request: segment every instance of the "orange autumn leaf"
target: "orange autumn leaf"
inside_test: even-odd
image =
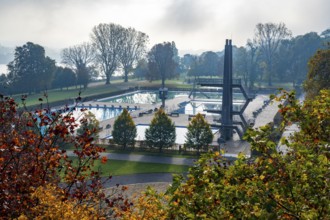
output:
[[[101,158],[101,163],[104,164],[106,163],[108,159],[106,158],[108,157],[104,156]]]

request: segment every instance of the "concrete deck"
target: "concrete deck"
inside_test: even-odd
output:
[[[86,108],[90,105],[94,107],[98,105],[100,108],[105,107],[109,108],[112,106],[116,108],[120,108],[118,107],[133,109],[136,107],[138,109],[130,113],[136,125],[141,124],[150,124],[151,121],[154,115],[154,110],[160,108],[161,103],[149,104],[137,104],[117,103],[113,103],[98,101],[92,101],[83,103]],[[250,149],[250,145],[246,142],[240,140],[237,134],[234,134],[233,140],[229,141],[219,147],[225,150],[227,157],[235,157],[241,152],[248,156],[251,154]],[[278,111],[278,103],[274,103],[268,105],[264,108],[262,110],[255,119],[255,123],[254,128],[256,128],[265,125],[270,122],[272,122],[274,117]],[[264,101],[268,99],[268,95],[259,95],[249,104],[244,113],[246,120],[253,118],[253,112],[260,108],[263,105]],[[169,113],[178,109],[178,104],[191,101],[187,96],[181,96],[174,99],[166,100],[166,105],[165,112]],[[110,136],[112,132],[113,125],[116,118],[112,118],[100,122],[100,126],[104,129],[99,134],[100,139],[104,139]],[[177,116],[169,116],[172,120],[176,126],[188,126],[189,122],[189,115],[185,114],[180,114]],[[216,115],[206,115],[206,119],[210,124],[214,124],[215,120],[220,117]],[[217,139],[221,136],[218,132],[214,138],[212,145],[217,146]],[[139,116],[139,113],[145,112],[148,110],[152,111],[152,113]]]

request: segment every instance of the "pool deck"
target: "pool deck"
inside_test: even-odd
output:
[[[131,115],[136,125],[141,124],[150,124],[151,121],[154,115],[155,110],[160,108],[161,103],[149,104],[138,104],[116,103],[108,103],[100,101],[92,101],[88,102],[85,102],[84,105],[87,109],[89,105],[94,106],[92,107],[99,106],[99,108],[111,108],[112,106],[115,108],[126,108],[133,109],[137,108],[137,110],[133,111]],[[170,113],[178,109],[178,106],[180,103],[192,101],[187,97],[181,96],[174,99],[166,100],[165,106],[165,111],[169,116],[176,126],[188,126],[189,122],[189,115],[185,114],[180,114],[171,116]],[[229,141],[228,140],[225,144],[221,144],[220,148],[223,149],[228,157],[236,157],[241,152],[248,156],[251,154],[250,148],[250,144],[245,141],[240,140],[237,134],[234,134],[233,140]],[[262,126],[272,121],[274,117],[278,110],[277,103],[273,103],[266,106],[255,119],[255,123],[254,128]],[[112,131],[113,125],[116,118],[112,118],[100,122],[100,126],[103,128],[99,135],[100,139],[104,139],[110,136]],[[266,96],[259,99],[253,100],[246,109],[244,114],[247,119],[252,117],[252,112],[261,106],[266,98]],[[210,124],[215,124],[214,120],[219,117],[212,115],[206,115],[205,118]],[[218,146],[217,141],[219,137],[219,133],[217,133],[214,138],[212,145]],[[149,109],[150,113],[146,113]]]

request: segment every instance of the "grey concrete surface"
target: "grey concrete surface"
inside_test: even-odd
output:
[[[196,160],[197,159],[188,158],[168,157],[157,156],[153,156],[134,154],[129,154],[109,153],[101,153],[101,157],[105,156],[109,159],[117,160],[132,161],[150,163],[170,164],[181,165],[187,165],[189,166],[193,165]],[[72,151],[67,151],[67,155],[70,156],[75,156]]]
[[[173,174],[169,173],[151,173],[147,174],[135,174],[118,176],[114,176],[108,181],[104,185],[106,188],[116,186],[117,184],[122,185],[136,184],[143,183],[149,183],[164,182],[171,183],[173,178]]]

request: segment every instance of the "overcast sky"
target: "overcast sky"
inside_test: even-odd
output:
[[[248,38],[253,38],[255,26],[259,23],[273,22],[275,23],[284,22],[292,32],[294,36],[314,31],[319,33],[330,27],[330,0],[0,0],[0,45],[7,46],[19,46],[29,41],[40,44],[45,47],[58,48],[63,48],[89,41],[92,28],[99,23],[115,23],[127,27],[132,27],[149,35],[150,39],[149,47],[165,41],[174,41],[181,53],[188,52],[194,53],[208,50],[219,51],[223,49],[225,43],[225,39],[229,38],[233,39],[233,43],[239,46],[243,46]]]

